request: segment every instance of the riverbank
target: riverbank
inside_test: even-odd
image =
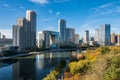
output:
[[[74,61],[72,61],[67,65],[69,66],[68,69],[69,70],[64,73],[64,79],[62,80],[120,80],[120,64],[119,66],[120,62],[120,47],[115,47],[112,46],[108,47],[102,47],[98,48],[95,50],[86,50],[86,53],[84,54],[79,54],[77,59],[77,56],[76,59],[78,60]]]
[[[27,52],[23,53],[20,53],[18,54],[5,57],[0,57],[0,60],[11,59],[18,57],[22,57],[27,56],[35,55],[43,53],[58,52],[63,52],[76,51],[78,49],[54,49],[52,50],[43,51],[37,52],[31,52],[25,53]]]

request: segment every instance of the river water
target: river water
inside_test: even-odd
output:
[[[25,57],[19,57],[12,59],[1,61],[0,62],[0,80],[40,80],[46,76],[55,66],[56,64],[57,66],[57,62],[62,59],[69,60],[70,56],[70,54],[73,52],[53,52],[49,53],[46,53],[34,55]]]

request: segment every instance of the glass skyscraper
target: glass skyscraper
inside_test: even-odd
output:
[[[111,27],[110,24],[105,24],[101,26],[100,29],[100,45],[102,46],[106,46],[110,45],[111,41],[110,36],[111,31]]]
[[[65,33],[66,35],[65,31],[66,33],[66,21],[62,19],[58,21],[58,27],[59,37],[60,43],[64,43],[66,38]]]

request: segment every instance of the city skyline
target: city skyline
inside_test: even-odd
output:
[[[100,27],[100,25],[105,24],[111,24],[111,32],[119,33],[119,30],[118,30],[120,23],[119,24],[120,19],[119,15],[120,11],[120,1],[118,0],[107,0],[103,1],[99,0],[95,0],[91,2],[90,0],[60,0],[62,1],[56,0],[26,0],[22,1],[18,0],[1,0],[0,3],[0,13],[1,11],[0,20],[0,32],[8,37],[12,38],[12,25],[16,23],[16,20],[17,18],[25,16],[24,13],[27,9],[30,9],[35,10],[38,16],[37,17],[37,33],[38,31],[47,30],[53,30],[58,31],[57,22],[60,19],[65,19],[67,24],[66,27],[70,28],[75,28],[76,32],[76,33],[80,34],[80,38],[83,35],[85,30],[89,30],[91,35],[95,36],[92,34],[94,33],[96,28]]]

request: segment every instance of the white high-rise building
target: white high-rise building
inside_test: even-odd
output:
[[[0,33],[0,39],[1,37],[1,31]]]
[[[95,40],[99,45],[100,43],[100,30],[99,29],[95,29]]]
[[[26,13],[26,18],[28,25],[27,23],[28,28],[27,26],[28,30],[27,34],[28,32],[28,43],[29,41],[28,45],[29,43],[29,48],[32,48],[36,46],[36,15],[35,11],[31,10],[27,10]]]
[[[18,18],[17,21],[17,25],[13,25],[13,46],[19,46],[19,50],[20,48],[22,50],[26,48],[26,45],[24,44],[28,44],[26,42],[25,36],[26,37],[25,29],[26,25],[26,19],[24,18]]]
[[[35,12],[31,10],[27,10],[26,13],[26,18],[18,18],[17,23],[17,25],[14,25],[13,28],[13,46],[18,46],[20,50],[23,50],[29,48],[30,49],[35,47],[36,45],[36,13]]]
[[[118,39],[117,37],[118,41],[117,39],[117,45],[120,46],[120,34],[117,35]]]
[[[65,34],[66,30],[65,32],[66,28],[66,21],[62,19],[58,21],[58,26],[59,38],[60,43],[62,43],[62,45],[65,41],[66,37],[66,32]]]
[[[109,46],[111,44],[111,40],[110,37],[111,31],[110,24],[105,24],[101,26],[100,29],[100,45],[105,46]]]
[[[84,42],[85,44],[89,44],[89,31],[87,30],[85,31]]]
[[[79,44],[79,34],[75,34],[75,44]]]
[[[111,36],[111,44],[114,45],[115,45],[115,33],[112,33]]]

